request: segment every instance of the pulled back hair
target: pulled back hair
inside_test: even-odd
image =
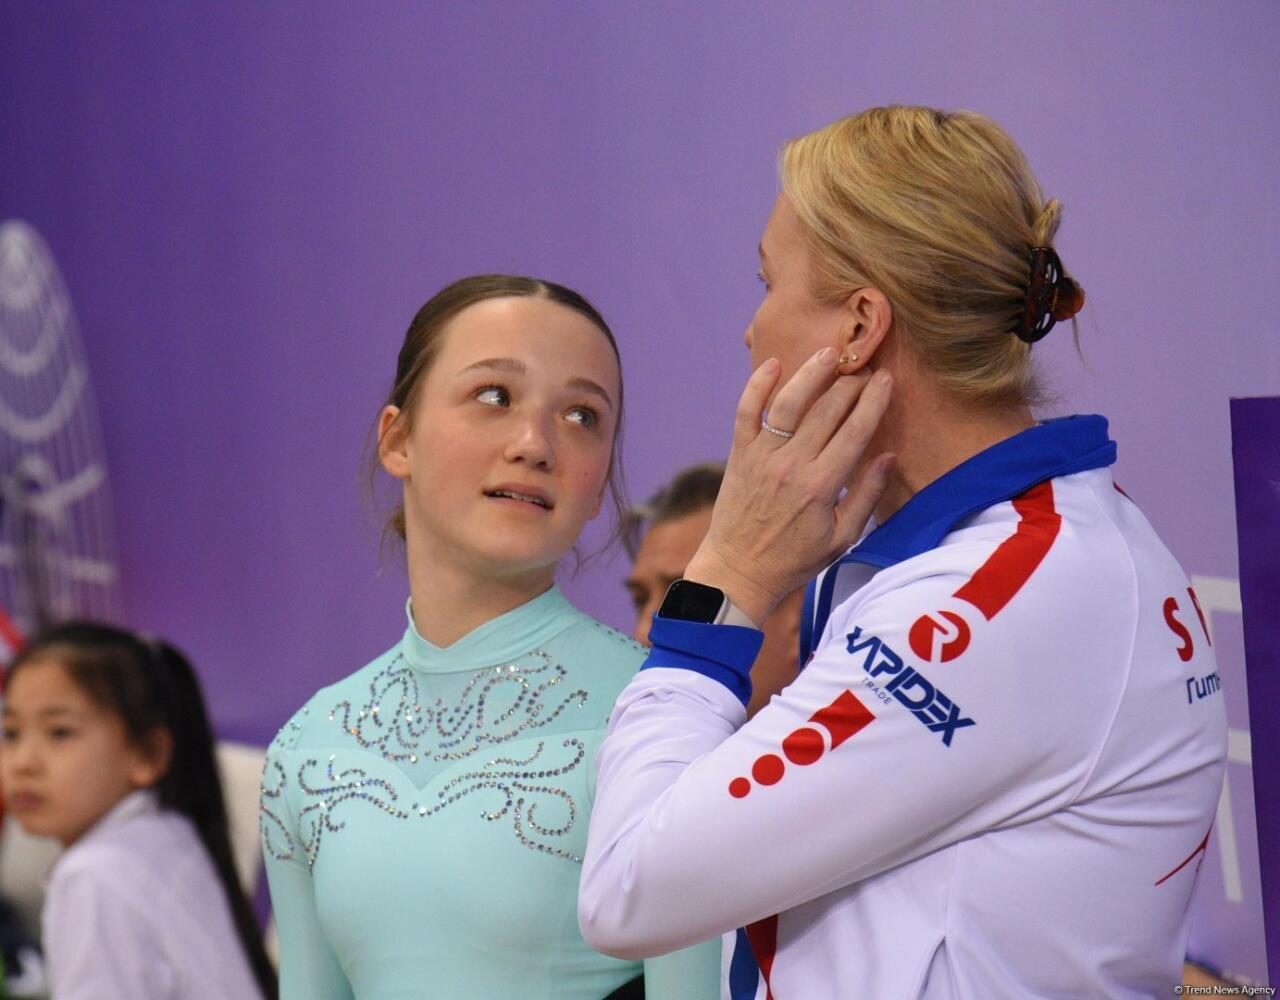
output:
[[[607,481],[615,526],[614,538],[621,534],[628,505],[622,471],[621,450],[623,418],[623,394],[620,353],[615,337],[601,313],[580,293],[563,285],[537,278],[500,274],[479,274],[460,279],[446,286],[429,299],[417,312],[410,323],[398,355],[394,383],[382,406],[393,405],[401,411],[400,418],[411,422],[424,380],[440,351],[444,335],[451,321],[469,307],[490,299],[519,297],[544,299],[573,310],[590,321],[606,339],[618,363],[619,377],[618,419],[615,424]],[[385,531],[405,539],[405,515],[402,503],[397,503],[386,522]],[[376,449],[371,457],[370,472],[377,473]]]
[[[883,292],[892,304],[895,328],[921,367],[957,398],[998,408],[1039,403],[1043,394],[1031,362],[1030,345],[1013,333],[1025,309],[1030,278],[1029,252],[1033,246],[1051,247],[1060,222],[1062,205],[1055,199],[1045,201],[1022,151],[993,120],[971,111],[945,112],[926,107],[892,106],[866,110],[786,143],[779,156],[780,181],[810,238],[817,271],[815,294],[826,301],[841,302],[860,287],[873,286]]]
[[[264,949],[261,932],[234,868],[225,802],[214,751],[214,739],[197,677],[188,659],[173,645],[103,624],[75,621],[48,628],[26,645],[9,669],[7,682],[31,663],[53,661],[62,665],[73,682],[97,705],[121,718],[129,743],[148,752],[155,750],[157,732],[167,732],[173,742],[169,767],[153,788],[161,805],[190,819],[210,857],[223,888],[239,940],[264,997],[277,996],[277,975]]]
[[[645,525],[654,525],[681,518],[692,513],[714,506],[725,475],[725,464],[721,462],[705,462],[688,466],[678,471],[669,482],[656,491],[645,503],[632,507],[626,514],[623,541],[629,555],[634,561]]]

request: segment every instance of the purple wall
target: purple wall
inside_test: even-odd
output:
[[[1280,351],[1275,346],[1280,108],[1276,76],[1280,7],[1267,1],[1208,5],[1150,3],[811,4],[803,17],[779,4],[469,4],[455,12],[384,2],[373,16],[349,5],[231,3],[193,15],[175,5],[12,2],[0,6],[0,218],[23,217],[44,235],[65,271],[94,371],[118,513],[129,620],[188,646],[203,669],[223,732],[263,741],[307,692],[363,663],[399,634],[405,582],[392,557],[379,577],[375,526],[361,508],[360,454],[405,325],[417,306],[445,280],[479,269],[530,271],[583,287],[612,321],[623,347],[630,403],[626,466],[635,496],[643,497],[680,463],[722,455],[747,360],[740,336],[758,298],[754,249],[776,188],[773,153],[785,138],[867,105],[897,101],[975,108],[995,116],[1023,144],[1047,191],[1067,205],[1059,247],[1090,295],[1081,330],[1087,366],[1061,331],[1039,350],[1063,411],[1105,411],[1122,446],[1118,475],[1194,575],[1220,579],[1214,625],[1239,762],[1248,759],[1226,399],[1280,387]],[[1249,767],[1230,766],[1230,841],[1205,862],[1196,947],[1234,969],[1264,977]],[[618,626],[629,624],[620,561],[584,572],[566,588],[584,607]]]
[[[1271,398],[1231,399],[1231,414],[1237,519],[1240,538],[1247,541],[1239,554],[1251,714],[1256,719],[1267,716],[1280,701],[1280,446],[1280,395]],[[1280,731],[1273,725],[1257,725],[1253,733],[1254,777],[1259,829],[1273,831],[1280,827]],[[1269,968],[1280,969],[1280,842],[1273,836],[1259,842]]]

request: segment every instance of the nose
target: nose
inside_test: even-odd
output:
[[[525,463],[541,471],[550,471],[555,465],[555,449],[553,439],[553,432],[549,426],[549,419],[546,415],[538,413],[527,413],[518,421],[505,451],[505,456],[508,461]]]
[[[647,646],[649,645],[649,634],[653,616],[661,605],[661,600],[665,595],[661,592],[648,598],[638,611],[636,620],[632,635],[635,640]]]

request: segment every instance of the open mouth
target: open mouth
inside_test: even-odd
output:
[[[485,491],[486,496],[497,498],[504,498],[521,501],[535,505],[543,509],[550,510],[552,506],[549,501],[541,497],[503,489]]]

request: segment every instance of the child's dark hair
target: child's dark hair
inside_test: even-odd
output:
[[[264,949],[261,932],[234,868],[226,809],[214,751],[214,740],[197,677],[188,659],[172,645],[100,623],[69,622],[43,631],[24,647],[8,671],[8,681],[30,663],[54,661],[64,666],[71,679],[97,704],[121,717],[129,742],[141,748],[154,748],[157,731],[168,732],[172,742],[170,766],[154,787],[161,805],[187,817],[193,824],[214,865],[224,889],[239,940],[262,991],[269,999],[277,996],[277,975]]]

